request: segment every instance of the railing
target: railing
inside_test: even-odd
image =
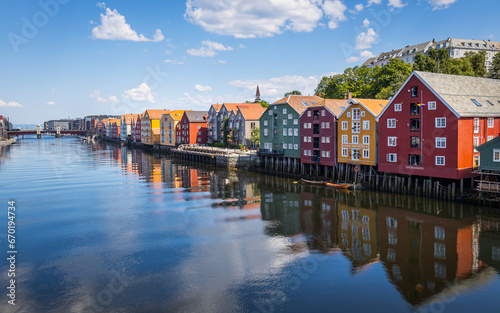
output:
[[[283,155],[284,153],[283,149],[260,149],[258,152],[258,154],[266,154],[279,155]]]
[[[477,191],[498,192],[496,193],[499,193],[500,191],[500,182],[494,182],[488,181],[476,180],[479,184],[478,183]]]

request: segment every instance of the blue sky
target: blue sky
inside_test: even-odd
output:
[[[405,0],[239,0],[105,1],[50,0],[30,1],[3,0],[0,7],[0,115],[8,116],[13,123],[41,123],[45,120],[99,114],[141,113],[147,108],[208,110],[211,103],[238,102],[255,99],[255,87],[259,83],[262,99],[272,102],[280,98],[287,91],[298,90],[305,94],[312,94],[322,76],[343,71],[346,67],[359,65],[371,55],[433,39],[441,40],[451,37],[455,38],[500,40],[499,3],[493,0],[423,0],[417,1]]]

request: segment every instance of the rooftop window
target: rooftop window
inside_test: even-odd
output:
[[[472,102],[478,106],[482,106],[481,102],[480,104],[476,99],[471,99]]]
[[[488,103],[493,106],[495,104],[489,100],[487,100]]]

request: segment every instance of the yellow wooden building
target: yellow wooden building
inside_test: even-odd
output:
[[[141,142],[147,145],[160,144],[160,120],[162,115],[170,113],[170,110],[146,110],[141,118]]]
[[[179,121],[180,122],[185,111],[192,111],[190,110],[174,110],[167,114],[163,114],[161,118],[160,123],[161,145],[163,145],[175,147],[176,143],[176,127]]]
[[[388,103],[390,100],[366,99],[353,99],[348,100],[348,106],[338,118],[338,162],[344,163],[365,165],[372,166],[376,166],[378,161],[377,138],[378,127],[377,122],[377,117]]]

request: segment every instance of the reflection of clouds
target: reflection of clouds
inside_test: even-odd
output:
[[[301,245],[294,241],[292,245],[287,237],[268,237],[254,231],[262,226],[260,221],[246,221],[239,223],[220,223],[202,228],[191,235],[201,239],[198,244],[192,247],[190,258],[183,262],[177,269],[184,288],[175,296],[176,300],[168,306],[174,309],[189,312],[234,312],[241,311],[241,304],[237,294],[230,291],[240,285],[247,285],[248,281],[261,282],[265,286],[265,281],[280,273],[284,267],[297,260],[307,256],[306,249],[294,249],[290,246]]]
[[[0,312],[4,313],[25,312],[36,312],[37,305],[35,301],[33,300],[35,295],[32,289],[24,288],[25,287],[34,274],[34,269],[32,264],[26,262],[20,263],[16,262],[16,277],[9,278],[7,275],[9,267],[0,267],[0,271],[3,275],[0,275],[0,285],[4,291],[8,289],[3,289],[10,285],[10,279],[15,279],[16,287],[16,305],[14,306],[6,302],[11,299],[6,296],[7,292],[2,293],[2,301],[0,301]]]

